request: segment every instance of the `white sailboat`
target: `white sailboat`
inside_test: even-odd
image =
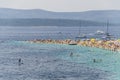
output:
[[[87,37],[85,34],[81,34],[81,24],[80,22],[79,31],[79,35],[75,38],[87,38]]]
[[[104,31],[98,30],[95,32],[95,35],[104,35],[106,33]]]
[[[103,38],[109,40],[114,39],[113,35],[109,34],[109,22],[107,20],[107,28],[105,36],[103,36]]]

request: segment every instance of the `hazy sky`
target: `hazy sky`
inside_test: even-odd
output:
[[[0,0],[0,7],[5,8],[9,8],[24,9],[45,9],[50,11],[63,12],[67,11],[71,12],[75,11],[74,12],[82,11],[93,10],[107,10],[105,9],[109,10],[107,9],[112,10],[110,9],[115,10],[113,9],[118,10],[120,10],[120,0]]]

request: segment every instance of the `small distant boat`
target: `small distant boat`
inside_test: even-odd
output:
[[[75,38],[86,38],[88,37],[84,34],[80,35]]]
[[[108,33],[106,33],[102,38],[102,39],[109,40],[115,39],[116,38],[112,35]]]
[[[73,41],[72,41],[68,44],[71,45],[77,45],[77,42]]]
[[[107,30],[105,34],[102,38],[103,39],[109,40],[114,39],[115,39],[115,37],[109,33],[109,22],[107,20]]]
[[[98,39],[109,40],[114,40],[116,38],[114,36],[109,33],[109,22],[107,20],[106,27],[106,31],[98,30],[95,32],[93,37]]]
[[[78,45],[76,44],[68,44],[71,45]]]
[[[104,35],[106,33],[104,31],[98,30],[97,30],[95,34],[96,35]]]
[[[77,43],[69,43],[69,45],[77,45]]]
[[[79,31],[79,35],[74,38],[81,38],[79,39],[83,38],[83,39],[88,37],[84,34],[81,34],[81,22],[80,24]]]

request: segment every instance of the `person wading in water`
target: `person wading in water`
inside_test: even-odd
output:
[[[22,63],[23,65],[21,58],[19,58],[18,60],[18,64],[20,67]]]
[[[70,57],[74,56],[73,55],[72,51],[70,54]]]

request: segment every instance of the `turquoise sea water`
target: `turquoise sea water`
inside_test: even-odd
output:
[[[110,80],[120,80],[120,75],[119,77],[120,73],[120,67],[119,69],[120,63],[120,53],[118,52],[114,52],[106,50],[96,48],[84,47],[75,46],[71,47],[73,50],[71,50],[72,53],[73,51],[73,56],[69,57],[68,55],[70,55],[70,51],[66,52],[62,54],[64,55],[61,55],[61,58],[69,61],[80,63],[84,64],[90,67],[90,68],[94,68],[102,70],[108,72],[113,73],[111,74],[113,75],[109,76]],[[94,61],[95,59],[95,63]]]
[[[114,52],[96,48],[85,47],[79,46],[64,45],[56,44],[41,44],[31,43],[23,41],[1,41],[0,44],[0,80],[120,80],[120,76],[119,78],[120,72],[120,68],[119,70],[120,63],[119,58],[120,60],[120,53],[118,52]],[[19,67],[18,63],[18,59],[21,58],[23,65],[22,63]],[[72,51],[73,55],[71,57],[70,54]],[[95,63],[94,61],[95,59]]]

